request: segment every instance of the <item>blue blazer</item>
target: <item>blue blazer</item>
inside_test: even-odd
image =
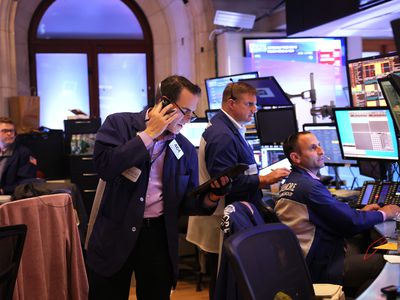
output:
[[[34,158],[32,153],[26,146],[14,144],[14,148],[13,153],[10,157],[2,159],[7,159],[3,173],[1,177],[1,181],[0,186],[3,190],[5,194],[13,194],[15,187],[23,182],[28,179],[36,178],[37,167],[35,162],[33,162]]]
[[[224,112],[220,111],[210,120],[212,125],[207,128],[203,134],[205,142],[205,160],[208,173],[212,177],[227,168],[235,165],[239,163],[243,163],[249,165],[256,164],[254,157],[253,151],[238,130]],[[225,196],[225,206],[237,201],[246,201],[259,204],[262,198],[262,194],[259,188],[259,181],[258,174],[248,175],[242,175],[238,176],[233,185],[232,190],[229,195]]]
[[[112,276],[123,266],[133,249],[140,231],[144,213],[150,166],[150,157],[147,149],[137,133],[145,129],[145,110],[140,113],[119,113],[108,116],[104,123],[97,133],[94,154],[95,166],[100,177],[107,182],[96,221],[89,242],[87,256],[87,264],[94,271],[104,276]],[[163,173],[164,218],[171,262],[174,269],[174,274],[176,279],[178,267],[178,219],[181,214],[211,214],[216,208],[204,209],[202,196],[190,198],[185,195],[198,185],[198,163],[196,149],[183,135],[178,134],[175,139],[185,154],[178,160],[167,145]],[[141,170],[141,174],[136,182],[131,181],[120,174],[125,170],[134,166]]]

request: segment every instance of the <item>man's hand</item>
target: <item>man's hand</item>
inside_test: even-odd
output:
[[[145,131],[151,138],[155,139],[161,135],[165,130],[169,124],[179,117],[179,115],[173,104],[166,105],[163,109],[161,102],[154,107],[150,110],[148,114],[149,118]]]
[[[400,208],[399,206],[390,204],[391,205],[386,205],[379,209],[379,210],[383,211],[386,215],[386,219],[393,219],[398,215],[400,214]]]
[[[223,176],[215,180],[211,183],[211,191],[208,195],[208,199],[213,202],[217,202],[220,198],[220,197],[224,196],[230,192],[232,185],[232,181],[229,177],[225,176]]]
[[[375,211],[381,209],[381,207],[377,204],[369,204],[365,206],[360,210],[363,211]]]
[[[260,180],[259,188],[264,188],[265,186],[273,184],[278,182],[285,178],[289,175],[291,171],[285,168],[279,168],[272,171],[272,172],[267,175],[261,176],[259,176],[259,182]]]

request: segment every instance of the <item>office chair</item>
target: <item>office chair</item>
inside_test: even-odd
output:
[[[27,226],[24,224],[15,225],[0,227],[0,299],[7,300],[11,300],[13,297],[14,289],[19,267],[24,245],[27,230]]]
[[[297,238],[288,226],[278,223],[273,224],[263,224],[240,231],[234,234],[225,240],[224,245],[230,263],[233,269],[238,282],[239,291],[243,299],[257,300],[278,298],[284,300],[286,295],[293,299],[311,299],[315,298],[312,282]]]

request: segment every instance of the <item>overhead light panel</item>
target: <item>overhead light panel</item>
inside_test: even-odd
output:
[[[217,25],[229,27],[234,27],[238,28],[251,29],[253,28],[256,17],[255,15],[239,13],[227,11],[217,10],[214,19],[214,25]]]

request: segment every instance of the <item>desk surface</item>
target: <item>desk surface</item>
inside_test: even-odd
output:
[[[385,266],[381,272],[375,280],[357,299],[364,300],[370,299],[379,300],[379,299],[386,300],[386,296],[381,293],[381,288],[390,285],[395,285],[400,286],[400,264],[393,264],[386,262]],[[384,236],[393,236],[395,229],[395,221],[389,221],[376,225],[375,228],[378,232]]]

